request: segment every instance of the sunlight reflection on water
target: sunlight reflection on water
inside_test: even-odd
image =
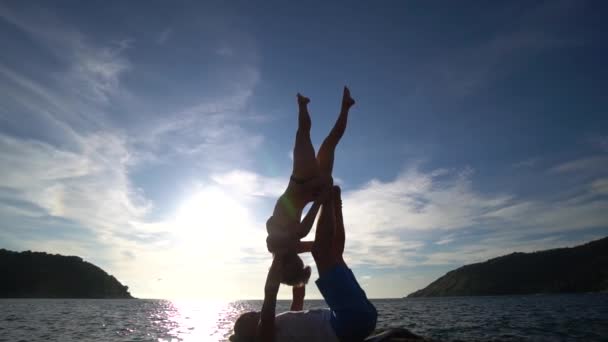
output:
[[[165,301],[154,311],[150,313],[150,320],[161,326],[159,330],[165,330],[168,336],[158,338],[158,342],[195,341],[216,341],[228,339],[232,330],[233,323],[241,312],[248,310],[248,306],[242,303],[231,303],[223,301],[194,301],[178,300],[176,301]]]

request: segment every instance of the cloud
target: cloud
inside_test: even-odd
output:
[[[574,160],[563,163],[556,166],[551,169],[552,172],[563,173],[577,172],[586,171],[592,171],[604,170],[608,169],[608,157],[602,155],[600,156],[595,156],[584,158]]]
[[[511,166],[516,169],[523,168],[532,168],[536,166],[540,163],[541,159],[540,157],[532,157],[534,158],[529,158],[515,163]]]
[[[386,182],[372,180],[359,189],[344,192],[344,215],[348,233],[347,252],[353,263],[379,267],[396,267],[413,264],[418,250],[425,246],[425,242],[414,240],[416,235],[421,236],[426,231],[448,231],[466,228],[485,222],[484,214],[503,207],[509,203],[511,196],[505,195],[485,195],[475,192],[472,188],[470,170],[456,171],[437,170],[425,173],[416,168],[410,168],[401,173],[395,180]]]
[[[2,151],[0,171],[3,175],[0,186],[14,191],[17,199],[34,204],[45,210],[49,216],[65,218],[80,223],[84,228],[93,230],[100,235],[114,231],[119,231],[127,228],[129,224],[144,214],[147,207],[146,202],[130,189],[127,173],[129,154],[125,148],[124,141],[118,137],[109,135],[95,135],[82,138],[81,145],[77,147],[77,151],[64,150],[39,141],[25,141],[0,134],[0,151]]]
[[[420,262],[420,265],[432,266],[447,265],[453,265],[458,266],[471,263],[482,262],[495,257],[510,254],[514,252],[524,252],[528,253],[538,251],[557,248],[576,246],[594,239],[604,237],[600,235],[585,235],[574,238],[564,239],[562,235],[552,235],[540,238],[524,239],[520,236],[509,233],[505,234],[497,234],[491,237],[478,239],[477,241],[443,250],[427,253]]]
[[[434,98],[440,97],[444,99],[467,97],[486,88],[488,84],[501,77],[530,57],[545,51],[558,48],[568,47],[580,44],[575,37],[564,37],[560,26],[568,18],[568,14],[576,7],[576,2],[568,2],[556,4],[547,3],[529,7],[518,15],[513,15],[513,8],[499,6],[495,13],[485,11],[483,17],[497,23],[508,21],[509,25],[489,26],[487,32],[483,39],[473,39],[469,45],[455,47],[451,44],[446,44],[445,48],[434,54],[434,58],[429,58],[427,64],[412,71],[419,74],[417,88],[413,97],[417,97],[421,94],[430,95]],[[511,13],[508,17],[503,13]]]
[[[595,194],[602,195],[608,195],[608,178],[602,178],[596,180],[591,183],[591,192]]]
[[[444,238],[435,242],[435,244],[439,245],[443,245],[448,244],[454,241],[454,239],[452,238]]]
[[[270,197],[276,199],[281,195],[287,186],[288,180],[277,178],[266,177],[250,171],[242,170],[234,170],[221,174],[212,174],[210,178],[217,183],[242,196],[253,196]]]
[[[520,245],[525,251],[547,246],[547,241],[538,242],[538,236],[557,235],[578,230],[596,229],[608,226],[608,218],[604,213],[608,203],[604,197],[598,196],[606,193],[606,178],[601,178],[575,185],[564,198],[543,199],[521,198],[514,194],[489,194],[475,191],[473,185],[474,173],[470,171],[439,170],[424,172],[415,167],[406,169],[393,180],[384,182],[373,180],[359,188],[344,192],[344,215],[348,239],[346,253],[353,264],[375,267],[408,267],[427,264],[438,265],[470,262],[485,257],[495,257]],[[437,253],[431,245],[440,246],[445,249],[458,248],[459,258],[450,252]],[[484,245],[467,242],[467,236],[489,241]],[[528,245],[521,245],[521,241],[528,241]],[[469,247],[462,249],[463,243]]]
[[[109,96],[116,95],[119,88],[119,77],[130,68],[130,63],[121,53],[131,45],[131,41],[127,39],[111,42],[105,46],[97,46],[90,44],[83,34],[62,24],[60,19],[38,7],[26,13],[9,9],[5,7],[0,7],[0,18],[11,23],[28,34],[45,47],[59,60],[69,65],[68,70],[57,75],[57,81],[70,86],[69,89],[77,92],[86,99],[98,102],[105,103],[109,100]]]
[[[479,219],[486,213],[502,207],[509,203],[511,196],[507,195],[484,195],[473,191],[471,177],[467,171],[445,173],[445,171],[424,173],[416,169],[408,169],[397,177],[394,181],[386,182],[372,180],[361,189],[347,193],[347,199],[351,204],[347,212],[353,216],[357,216],[356,220],[360,225],[379,232],[400,229],[414,230],[437,229],[455,229],[473,225],[479,223]]]
[[[131,137],[130,142],[141,154],[137,156],[152,162],[167,162],[179,157],[194,160],[197,165],[208,171],[224,171],[231,168],[234,162],[246,166],[255,159],[253,153],[263,142],[263,136],[245,127],[256,119],[244,114],[253,89],[257,83],[257,79],[243,79],[248,88],[240,89],[223,97],[205,100],[198,104],[169,113],[159,119],[155,118],[141,128],[139,134]]]
[[[130,42],[126,40],[117,43],[113,46],[101,48],[92,48],[81,43],[74,46],[74,53],[72,67],[69,72],[68,77],[74,80],[67,80],[73,84],[81,84],[82,86],[79,90],[82,94],[82,96],[91,100],[106,103],[109,101],[109,97],[118,94],[118,90],[121,89],[119,80],[122,74],[129,70],[131,66],[128,60],[122,56],[122,51],[129,46]]]

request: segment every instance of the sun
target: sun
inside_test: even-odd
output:
[[[176,213],[174,231],[183,248],[192,248],[206,254],[217,256],[235,248],[244,240],[246,232],[251,225],[250,215],[246,207],[220,187],[207,187],[194,194],[180,205]]]

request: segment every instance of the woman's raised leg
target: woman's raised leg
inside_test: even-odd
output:
[[[318,167],[316,163],[315,152],[310,137],[311,121],[307,106],[310,100],[298,93],[297,97],[299,109],[298,122],[298,126],[293,153],[293,168],[292,177],[298,182],[304,182],[319,175]]]
[[[333,169],[335,149],[345,131],[347,124],[348,115],[350,107],[355,104],[355,101],[351,98],[349,89],[345,86],[343,92],[343,96],[341,108],[339,116],[332,129],[321,145],[317,155],[317,163],[318,163],[321,175],[331,177]]]

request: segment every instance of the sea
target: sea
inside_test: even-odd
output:
[[[158,342],[197,341],[226,341],[230,335],[234,321],[241,312],[260,309],[262,301],[237,301],[233,302],[211,301],[127,300],[37,299],[0,299],[0,341],[16,342],[21,341],[153,341]],[[396,327],[407,328],[414,333],[442,341],[608,341],[608,294],[574,294],[570,295],[548,295],[386,299],[371,300],[379,311],[378,330]],[[322,300],[306,300],[306,308],[326,307]],[[290,301],[278,301],[277,312],[285,311],[289,308]]]

